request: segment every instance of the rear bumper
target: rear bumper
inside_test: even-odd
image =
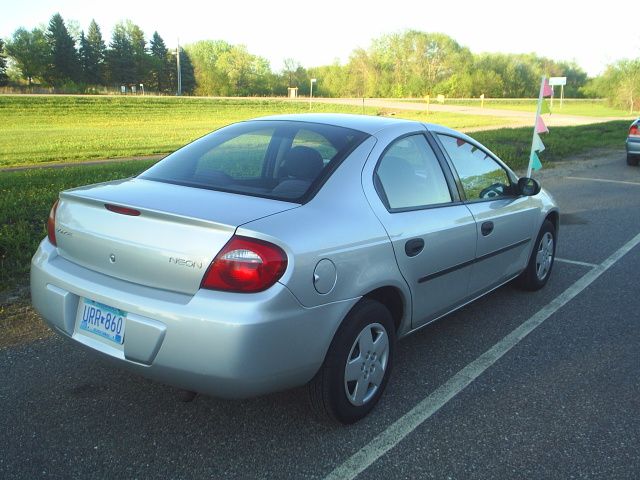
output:
[[[626,150],[628,154],[635,155],[640,155],[640,137],[627,137],[626,144]]]
[[[258,294],[238,294],[201,290],[192,296],[155,289],[123,281],[83,268],[59,256],[56,249],[45,239],[32,259],[31,270],[31,288],[33,305],[49,325],[59,333],[130,370],[150,378],[182,388],[227,398],[249,397],[301,385],[310,380],[321,365],[334,333],[342,319],[358,299],[337,302],[313,308],[304,308],[286,287],[280,284]],[[123,346],[99,338],[78,329],[76,320],[79,302],[82,296],[128,312]]]

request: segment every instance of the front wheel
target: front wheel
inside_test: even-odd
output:
[[[389,378],[394,357],[396,336],[393,320],[388,309],[379,302],[364,298],[350,312],[336,333],[320,370],[308,386],[311,408],[321,416],[345,424],[353,423],[363,418],[373,409],[383,393]]]
[[[533,291],[538,290],[545,286],[551,273],[555,257],[556,239],[556,231],[552,221],[545,220],[539,232],[530,258],[527,267],[517,279],[517,285],[524,289]]]

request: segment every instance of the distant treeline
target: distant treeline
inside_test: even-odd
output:
[[[54,14],[46,30],[38,27],[31,30],[18,28],[4,46],[6,53],[13,62],[13,70],[6,66],[4,55],[0,61],[0,73],[5,84],[12,78],[15,82],[20,78],[30,86],[35,82],[41,85],[51,86],[67,92],[86,92],[98,86],[118,87],[144,84],[148,90],[159,92],[175,92],[177,87],[176,51],[168,51],[161,36],[155,31],[149,43],[140,27],[128,21],[117,24],[113,31],[111,41],[107,47],[98,24],[93,19],[86,34],[83,30],[72,35],[60,14]],[[186,93],[192,93],[195,87],[194,70],[188,56],[181,52],[180,56],[182,89]]]
[[[232,45],[224,41],[203,40],[185,46],[180,51],[182,94],[240,96],[286,95],[288,87],[297,87],[299,94],[308,96],[311,78],[318,79],[313,90],[321,97],[420,97],[442,95],[453,97],[528,98],[537,96],[540,75],[567,77],[565,97],[610,97],[615,104],[634,107],[640,94],[640,61],[624,61],[611,65],[602,77],[592,79],[574,62],[561,62],[531,54],[474,53],[445,34],[410,31],[384,35],[373,41],[369,49],[355,49],[347,62],[305,69],[294,59],[286,58],[282,71],[274,73],[266,59],[252,54],[242,45]],[[86,34],[73,21],[70,29],[59,14],[54,14],[46,29],[37,27],[31,30],[19,27],[6,42],[0,41],[0,84],[49,86],[65,92],[90,92],[98,87],[118,88],[143,83],[146,91],[173,94],[177,88],[176,50],[168,50],[161,36],[155,31],[148,42],[140,27],[129,21],[116,24],[108,46],[96,21],[91,21]]]

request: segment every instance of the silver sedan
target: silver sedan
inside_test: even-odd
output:
[[[351,423],[367,415],[382,396],[393,366],[396,341],[513,279],[526,290],[543,288],[552,270],[560,215],[554,201],[533,178],[519,178],[488,149],[462,133],[440,126],[402,120],[364,116],[311,114],[266,117],[224,127],[178,150],[136,177],[63,191],[50,212],[47,235],[32,259],[31,286],[34,307],[56,332],[134,372],[188,390],[229,398],[247,397],[307,384],[313,408],[339,422]],[[103,367],[96,364],[95,375],[100,375]]]

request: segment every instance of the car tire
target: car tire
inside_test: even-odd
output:
[[[388,309],[378,301],[364,298],[351,310],[334,336],[322,366],[308,386],[309,397],[311,408],[318,417],[345,424],[351,424],[365,417],[377,404],[388,382],[394,357],[396,337],[393,319]]]
[[[537,237],[527,266],[517,279],[516,284],[523,289],[533,291],[538,290],[544,287],[549,279],[555,258],[556,240],[556,231],[552,221],[545,220],[541,228]]]
[[[636,155],[628,154],[627,155],[627,164],[631,166],[638,166],[640,161],[640,157]]]

